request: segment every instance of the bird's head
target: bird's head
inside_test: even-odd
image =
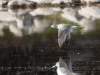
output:
[[[77,26],[71,26],[72,29],[77,29],[79,27]]]
[[[57,26],[58,25],[54,24],[50,26],[53,28],[57,28]]]
[[[58,62],[53,66],[52,67],[52,68],[57,67],[59,67],[59,62]]]
[[[86,27],[83,26],[71,26],[72,29],[78,29],[76,28],[82,29]]]

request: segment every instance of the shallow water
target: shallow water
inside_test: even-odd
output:
[[[51,67],[59,60],[59,57],[61,57],[67,62],[71,60],[73,73],[74,72],[79,73],[79,74],[84,75],[99,75],[100,73],[100,25],[99,19],[100,7],[94,6],[92,7],[86,7],[62,8],[64,9],[58,8],[46,8],[26,9],[12,9],[6,8],[8,9],[2,9],[0,12],[0,74],[3,75],[56,75],[56,69],[52,69]],[[66,23],[74,25],[81,25],[85,27],[84,29],[80,29],[74,30],[71,32],[71,36],[70,43],[67,45],[64,44],[62,48],[59,48],[58,43],[58,34],[57,29],[54,29],[50,27],[53,24],[58,24],[60,23]]]

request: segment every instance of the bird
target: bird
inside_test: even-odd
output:
[[[26,0],[10,0],[8,3],[8,8],[10,8],[14,5],[24,5],[22,4],[28,5],[34,3],[32,1]]]
[[[59,60],[59,62],[55,62],[57,63],[53,66],[52,67],[52,68],[57,67],[57,74],[60,75],[65,75],[69,72],[68,67],[64,60],[60,57]]]
[[[66,44],[68,44],[70,39],[71,38],[70,33],[72,29],[76,29],[79,27],[77,26],[68,24],[54,24],[50,26],[53,28],[57,28],[58,30],[58,42],[60,48],[66,40]],[[85,27],[81,26],[79,28],[83,28]]]
[[[39,4],[44,3],[50,3],[54,0],[28,0],[31,1],[35,2]]]
[[[98,2],[99,4],[100,0],[79,0],[82,2],[87,2],[85,3],[89,6],[90,3],[93,2]]]
[[[59,60],[59,62],[55,62],[57,63],[53,66],[51,68],[57,67],[57,74],[60,75],[80,75],[78,73],[74,73],[67,67],[71,65],[67,65],[65,61],[60,57]]]
[[[0,0],[0,5],[7,4],[8,1],[6,0]]]

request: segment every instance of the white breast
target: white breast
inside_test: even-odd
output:
[[[60,75],[66,75],[66,73],[61,73],[63,72],[59,69],[61,68],[57,68],[57,74]]]

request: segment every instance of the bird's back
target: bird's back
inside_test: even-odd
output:
[[[58,29],[61,29],[68,28],[72,25],[66,24],[58,24]]]

